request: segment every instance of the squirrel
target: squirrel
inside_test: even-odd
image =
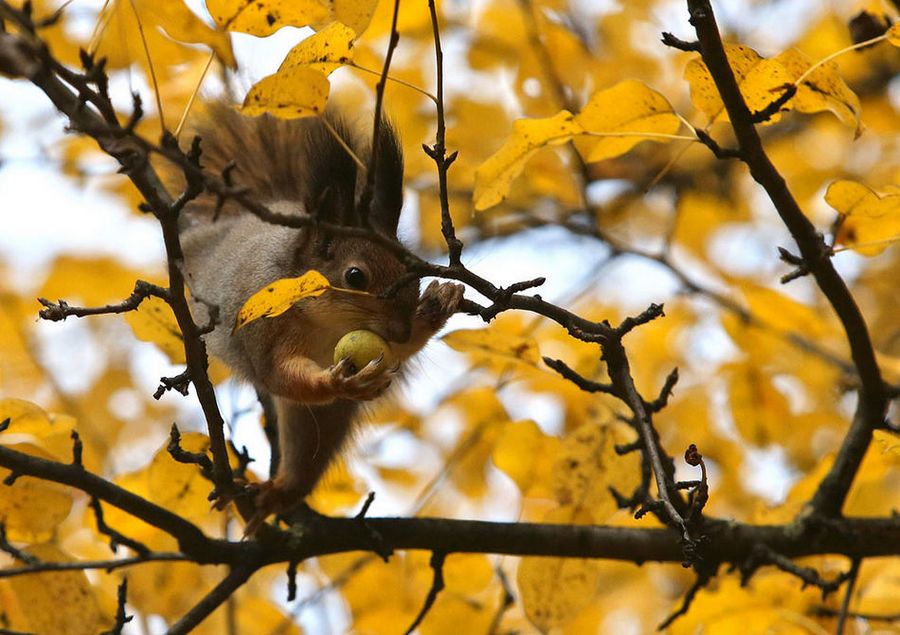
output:
[[[421,349],[458,308],[464,291],[460,284],[433,281],[420,296],[418,282],[403,285],[388,297],[380,297],[407,272],[397,254],[368,239],[331,234],[314,223],[300,229],[266,223],[230,200],[223,207],[207,194],[187,206],[180,230],[186,275],[199,319],[209,318],[211,305],[218,308],[218,324],[205,338],[208,348],[239,376],[273,399],[277,418],[279,458],[276,476],[257,488],[257,514],[247,523],[247,533],[253,533],[271,513],[285,513],[300,505],[344,445],[360,413],[360,404],[383,394],[402,371],[403,363]],[[342,112],[328,108],[321,117],[287,120],[267,115],[250,118],[223,104],[211,104],[192,131],[201,138],[203,168],[216,172],[230,170],[231,181],[277,213],[310,216],[326,224],[363,228],[358,202],[367,177],[372,154],[371,137],[350,124]],[[378,140],[372,201],[367,218],[369,228],[396,241],[402,202],[403,157],[395,130],[384,120]],[[300,276],[311,269],[322,273],[332,286],[368,292],[356,295],[328,290],[318,298],[303,300],[278,317],[253,321],[232,335],[231,327],[240,308],[252,294],[275,280]],[[373,331],[389,343],[396,365],[390,367],[376,359],[356,372],[347,359],[332,365],[334,345],[345,333],[361,329]]]

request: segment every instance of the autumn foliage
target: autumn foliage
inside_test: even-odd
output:
[[[779,24],[778,3],[647,0],[600,4],[542,0],[488,0],[476,3],[417,0],[207,0],[205,8],[177,0],[109,0],[101,4],[0,1],[0,99],[11,82],[32,82],[64,117],[47,151],[67,180],[111,194],[128,213],[157,221],[166,243],[157,267],[142,271],[110,256],[57,253],[45,275],[23,280],[0,258],[0,633],[422,633],[642,633],[753,633],[894,632],[900,623],[900,315],[900,100],[900,8],[895,1],[829,3]],[[270,451],[262,440],[250,449],[233,439],[272,436],[272,414],[204,353],[204,325],[191,318],[175,228],[180,210],[202,191],[276,223],[280,220],[223,173],[203,171],[202,144],[190,139],[190,118],[211,98],[229,100],[247,116],[315,117],[332,101],[352,109],[368,127],[385,111],[405,146],[407,266],[413,277],[443,277],[466,284],[464,307],[405,390],[372,405],[359,440],[308,500],[313,511],[245,540],[242,526],[254,509],[239,487],[268,477],[251,462]],[[274,282],[244,306],[233,329],[340,290],[315,272]],[[277,32],[296,41],[246,87],[243,58]],[[76,390],[59,376],[81,372],[69,351],[80,336],[99,360]],[[173,171],[183,176],[183,191],[164,185]],[[17,213],[2,191],[3,215]]]

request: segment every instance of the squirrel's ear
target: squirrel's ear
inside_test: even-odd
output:
[[[323,124],[321,120],[301,120],[306,134],[302,147],[304,153],[302,158],[304,174],[304,183],[303,200],[307,213],[322,221],[342,225],[354,225],[354,195],[358,172],[356,164],[345,148],[348,139],[352,139],[343,120],[328,112],[328,125]]]
[[[402,205],[403,193],[403,158],[399,139],[396,132],[387,120],[383,120],[380,131],[377,152],[374,194],[374,204],[371,209],[369,219],[372,226],[392,236],[396,235]]]

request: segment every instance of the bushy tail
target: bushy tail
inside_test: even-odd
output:
[[[201,138],[201,166],[215,174],[221,174],[233,164],[229,171],[232,184],[246,189],[256,201],[265,204],[283,200],[300,202],[308,213],[318,209],[328,222],[355,226],[355,204],[366,173],[357,164],[369,165],[371,157],[371,145],[367,136],[349,124],[339,112],[329,110],[319,117],[286,120],[267,115],[249,118],[224,103],[210,103],[190,131]],[[376,207],[399,211],[402,201],[402,156],[397,137],[390,125],[384,125],[380,134],[375,193]],[[226,215],[240,212],[240,205],[230,200],[218,211],[215,196],[205,195],[190,206],[189,213],[194,220],[209,220],[217,213]]]

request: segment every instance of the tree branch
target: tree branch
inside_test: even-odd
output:
[[[196,526],[178,515],[75,465],[62,463],[26,454],[0,444],[0,465],[16,474],[36,477],[72,486],[129,513],[175,537],[182,551],[203,562],[212,556],[214,546],[222,544],[209,538]]]
[[[855,475],[870,443],[873,430],[882,424],[887,404],[884,385],[865,321],[852,295],[830,260],[828,246],[800,208],[781,175],[768,158],[754,124],[754,117],[747,107],[728,61],[709,0],[688,0],[690,20],[697,33],[702,57],[715,83],[730,118],[739,146],[742,159],[748,167],[751,175],[765,190],[797,244],[803,261],[833,308],[845,331],[855,366],[860,379],[859,399],[851,427],[829,472],[822,481],[810,504],[814,512],[830,516],[839,515]]]
[[[57,303],[43,298],[38,298],[39,303],[46,308],[39,311],[39,316],[43,319],[51,321],[64,321],[68,316],[80,317],[105,314],[118,314],[136,310],[144,299],[152,296],[160,298],[168,302],[169,294],[167,289],[142,280],[138,280],[131,295],[120,303],[108,305],[103,307],[91,308],[72,307],[60,298]]]

